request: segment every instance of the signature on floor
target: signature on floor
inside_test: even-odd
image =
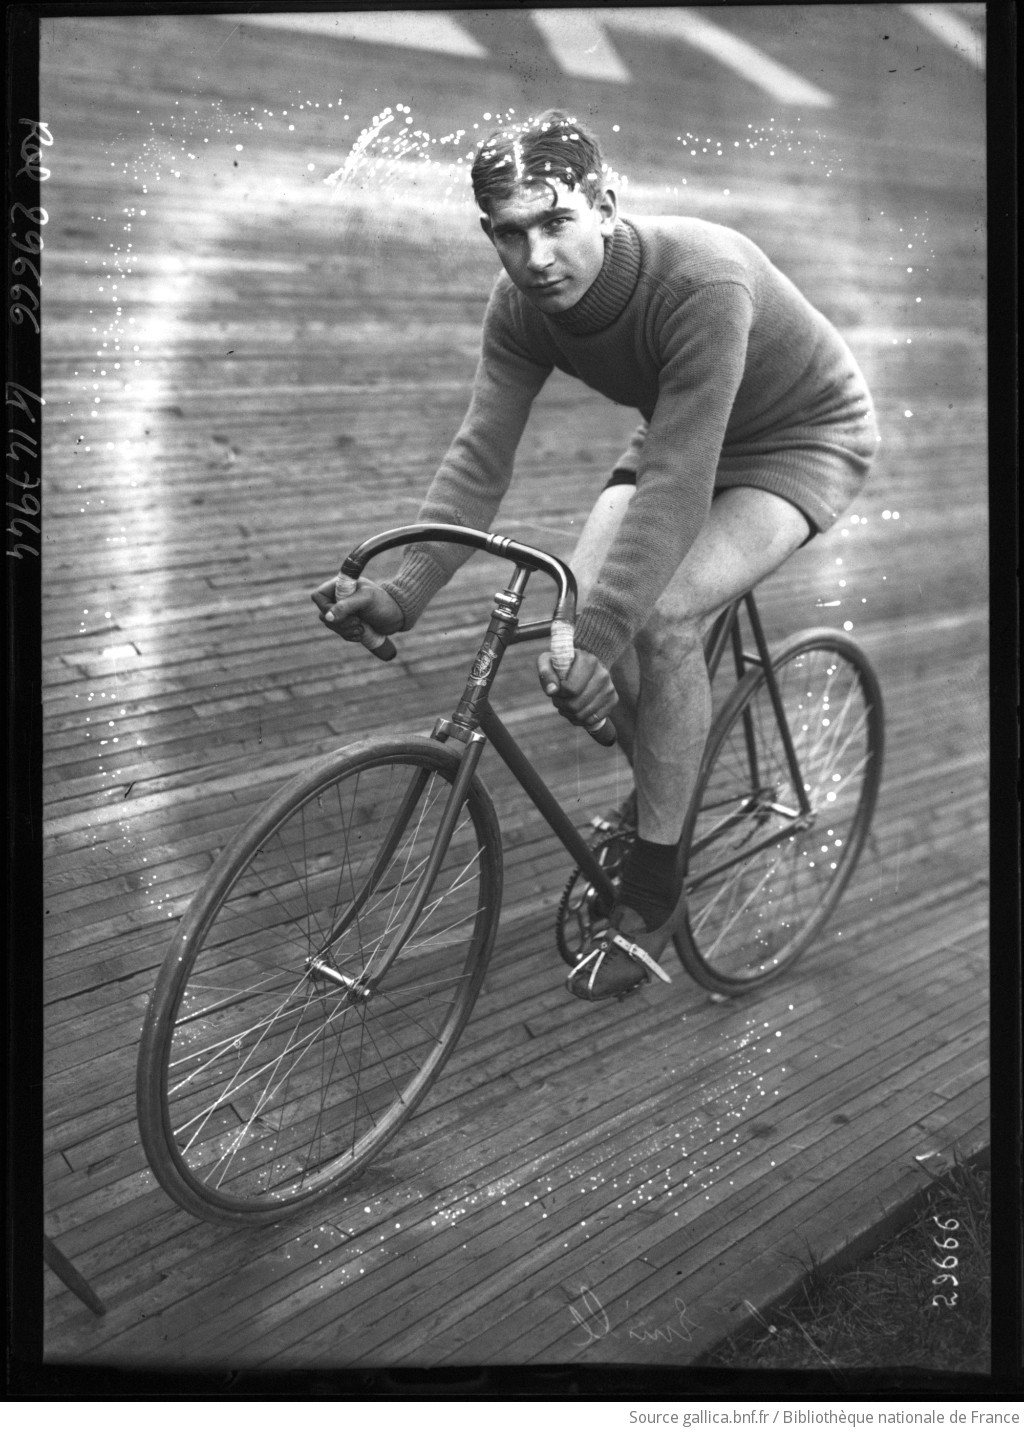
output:
[[[568,1310],[571,1318],[583,1334],[583,1341],[577,1340],[575,1345],[582,1350],[605,1339],[621,1336],[621,1330],[612,1327],[611,1320],[595,1291],[586,1285],[580,1285],[578,1294],[570,1301]],[[648,1322],[631,1324],[625,1332],[629,1339],[643,1343],[692,1342],[693,1330],[699,1326],[689,1315],[684,1300],[677,1295],[673,1301],[674,1310],[664,1321],[651,1326]]]

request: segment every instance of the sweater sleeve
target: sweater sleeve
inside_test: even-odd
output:
[[[436,474],[417,517],[417,522],[444,522],[487,531],[510,484],[516,451],[535,397],[553,368],[531,355],[516,331],[507,292],[498,280],[484,318],[481,352],[467,414]],[[412,627],[430,600],[472,553],[472,549],[445,543],[426,543],[408,547],[395,578],[381,583],[404,611],[404,630]]]
[[[626,449],[614,465],[613,472],[631,473],[635,479],[649,425],[643,417],[634,432]]]
[[[706,285],[668,309],[657,330],[660,365],[658,396],[637,463],[637,488],[576,628],[576,643],[610,668],[644,624],[707,519],[728,420],[744,371],[754,304],[744,285],[727,280]]]

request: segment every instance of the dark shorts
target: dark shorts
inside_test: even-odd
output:
[[[749,486],[774,493],[798,508],[811,524],[812,536],[828,529],[859,495],[866,481],[880,439],[872,414],[853,423],[788,431],[781,440],[732,445],[721,456],[715,480],[715,492],[734,486]],[[636,485],[636,473],[619,467],[604,486]]]

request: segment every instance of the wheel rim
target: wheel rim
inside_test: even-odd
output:
[[[438,1072],[465,1020],[482,978],[485,959],[480,958],[496,908],[493,856],[473,800],[463,810],[435,881],[407,942],[379,981],[381,961],[406,918],[450,790],[450,770],[408,755],[367,762],[317,786],[260,837],[259,848],[244,859],[185,951],[195,953],[167,1031],[164,1096],[164,1131],[179,1173],[204,1202],[228,1212],[300,1203],[358,1171],[403,1122]]]
[[[802,812],[764,677],[758,672],[745,699],[740,699],[709,757],[689,836],[686,884],[690,944],[703,970],[718,986],[743,987],[770,977],[797,957],[830,914],[853,870],[869,821],[879,774],[881,713],[873,683],[837,643],[812,644],[784,655],[774,666],[810,809]]]

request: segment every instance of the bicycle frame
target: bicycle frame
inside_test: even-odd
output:
[[[488,741],[610,911],[616,890],[605,870],[491,705],[489,695],[507,647],[549,637],[554,619],[575,620],[576,583],[568,566],[547,554],[505,538],[445,524],[420,524],[386,533],[359,546],[341,566],[345,574],[357,578],[370,558],[387,549],[413,541],[448,540],[508,557],[516,565],[508,587],[496,593],[489,623],[472,664],[461,698],[451,717],[438,719],[431,734],[441,744],[457,739],[465,748],[429,855],[404,922],[380,957],[364,971],[356,985],[344,978],[353,997],[368,997],[415,930]],[[716,676],[727,646],[731,646],[738,680],[752,667],[762,667],[801,808],[797,819],[808,815],[810,809],[753,593],[749,591],[728,605],[717,617],[704,644],[710,679]],[[558,585],[559,594],[553,619],[520,624],[519,613],[528,579],[534,570],[545,571]],[[753,790],[758,789],[756,748],[749,716],[744,716]],[[757,652],[745,650],[740,632],[740,607],[745,609]],[[343,932],[341,928],[330,932],[327,947]],[[374,878],[371,871],[362,898],[368,896]],[[330,969],[317,962],[321,972],[331,978]]]
[[[807,816],[811,809],[774,671],[769,650],[753,593],[749,591],[726,607],[713,624],[705,645],[705,656],[711,680],[715,677],[727,644],[731,642],[738,681],[752,667],[761,667],[764,672],[766,685],[782,740],[793,784],[800,803],[800,816]],[[757,756],[749,713],[744,713],[744,721],[748,758],[750,762],[752,789],[758,789]],[[739,615],[741,606],[745,608],[757,651],[756,655],[744,650],[741,638]]]

